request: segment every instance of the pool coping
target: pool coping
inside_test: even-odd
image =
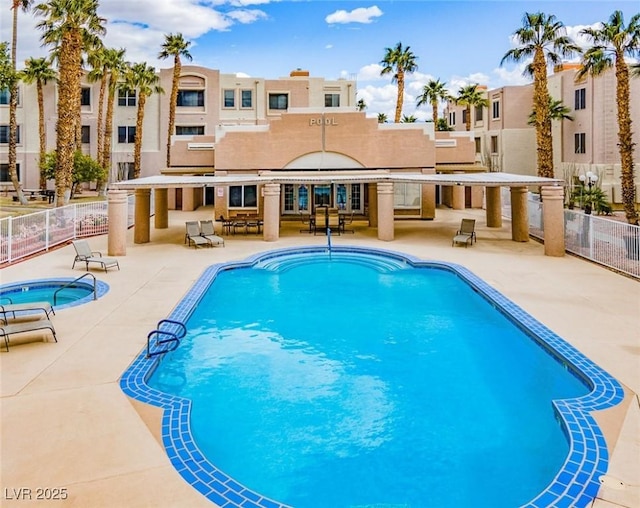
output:
[[[44,286],[55,283],[66,283],[77,282],[92,288],[90,282],[79,281],[77,277],[54,277],[52,278],[46,278],[25,280],[3,284],[0,285],[0,292],[22,287],[30,284]],[[55,311],[77,306],[94,301],[92,291],[90,294],[80,299],[65,304],[52,306]],[[96,278],[96,299],[100,298],[108,292],[110,288],[109,284]]]
[[[435,267],[451,271],[463,279],[574,375],[592,388],[590,394],[577,398],[552,401],[556,415],[569,442],[569,452],[563,465],[549,485],[533,499],[522,506],[540,508],[551,506],[585,506],[594,500],[600,486],[600,477],[606,473],[609,459],[605,438],[591,412],[613,407],[624,399],[624,389],[619,382],[572,346],[463,266],[443,261],[423,260],[411,255],[389,250],[344,245],[332,247],[332,252],[366,254],[391,257],[416,267]],[[190,428],[191,400],[152,389],[146,382],[161,360],[161,356],[147,358],[145,347],[119,380],[124,393],[135,399],[164,409],[162,420],[162,440],[172,465],[189,484],[211,501],[222,507],[283,508],[288,506],[263,496],[237,482],[206,459],[193,439]],[[168,319],[185,322],[206,290],[220,271],[251,266],[271,258],[295,254],[327,252],[327,246],[304,247],[277,249],[257,254],[240,261],[216,264],[209,266],[172,311]]]

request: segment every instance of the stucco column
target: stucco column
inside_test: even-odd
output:
[[[279,239],[279,230],[280,226],[279,222],[280,218],[280,184],[269,183],[264,185],[263,190],[264,190],[263,237],[264,241],[275,241]]]
[[[528,193],[526,187],[510,187],[511,199],[512,227],[512,240],[519,242],[529,242],[528,211],[527,197]]]
[[[377,191],[377,187],[376,183],[368,183],[368,189],[369,203],[368,201],[369,208],[368,212],[369,224],[370,227],[377,227],[378,223],[378,210]]]
[[[501,194],[501,187],[486,187],[486,215],[487,227],[494,227],[498,228],[502,227]]]
[[[465,186],[462,184],[457,184],[452,187],[452,208],[458,210],[465,210]],[[453,172],[456,173],[462,173],[460,172]]]
[[[392,241],[394,238],[394,192],[393,183],[383,182],[379,182],[377,185],[377,193],[378,239],[385,241]]]
[[[564,189],[560,186],[541,186],[541,192],[543,209],[544,245],[545,255],[550,256],[561,257],[565,255],[564,207]]]
[[[128,206],[127,191],[123,190],[109,190],[107,195],[108,197],[108,256],[122,256],[126,255],[126,242],[127,228]]]
[[[156,188],[154,192],[154,225],[156,229],[164,229],[168,228],[168,188]]]
[[[433,184],[421,184],[421,191],[422,195],[421,200],[422,204],[421,215],[421,219],[434,219],[436,211],[436,191],[435,193],[436,186]],[[435,168],[422,168],[421,173],[424,174],[435,174]]]
[[[135,219],[134,232],[134,243],[139,244],[144,243],[148,243],[150,240],[150,189],[137,189],[135,192],[135,211],[134,215]]]

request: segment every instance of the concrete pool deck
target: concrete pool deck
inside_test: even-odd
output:
[[[300,222],[283,223],[280,241],[266,243],[257,234],[225,237],[226,247],[195,249],[184,244],[184,221],[210,218],[213,209],[205,207],[193,212],[170,212],[170,229],[151,231],[151,244],[134,245],[132,229],[128,232],[127,255],[119,258],[121,271],[91,269],[91,273],[111,286],[109,292],[97,302],[58,311],[53,319],[59,342],[44,342],[37,334],[27,342],[16,336],[9,352],[0,353],[1,434],[0,439],[0,506],[157,507],[209,507],[213,505],[193,489],[176,473],[159,441],[158,410],[130,401],[119,388],[118,379],[146,344],[146,335],[169,313],[207,266],[221,261],[240,260],[257,252],[286,247],[326,244],[326,237],[300,233]],[[640,506],[640,331],[640,283],[575,257],[552,258],[544,256],[543,246],[536,242],[518,243],[510,241],[510,223],[497,230],[486,228],[483,211],[437,210],[437,221],[396,221],[395,241],[385,243],[376,239],[376,230],[356,222],[356,233],[332,237],[333,244],[358,245],[405,252],[423,259],[444,260],[465,266],[564,339],[620,381],[630,392],[623,406],[597,416],[610,444],[610,467],[593,507]],[[70,244],[0,270],[1,283],[40,278],[79,276],[85,273],[81,266],[71,269],[75,251]],[[471,247],[451,247],[451,239],[462,217],[475,217],[478,242]],[[92,249],[107,252],[107,236],[89,238]],[[55,495],[55,489],[66,489],[65,500],[36,500],[37,495]]]

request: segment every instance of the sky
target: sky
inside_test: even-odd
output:
[[[343,78],[357,80],[358,99],[366,101],[368,117],[383,113],[393,119],[397,90],[389,75],[381,76],[380,71],[386,48],[394,47],[399,41],[416,56],[417,70],[406,78],[404,115],[413,115],[421,121],[431,118],[431,108],[427,106],[416,107],[416,102],[425,84],[432,79],[441,79],[454,96],[462,86],[476,83],[493,88],[510,85],[521,85],[529,82],[522,72],[526,64],[500,63],[505,53],[514,47],[512,33],[522,26],[523,15],[528,12],[541,12],[552,15],[565,25],[568,34],[582,47],[589,44],[579,33],[581,29],[607,20],[615,10],[622,10],[626,22],[640,11],[639,0],[557,0],[553,2],[521,0],[464,1],[460,0],[365,0],[349,1],[317,0],[99,0],[98,14],[107,20],[105,41],[106,46],[126,49],[126,60],[133,62],[144,61],[158,69],[171,67],[172,61],[157,59],[165,34],[180,33],[191,43],[192,64],[218,69],[221,73],[272,79],[288,76],[291,71],[299,68],[309,71],[311,76],[332,79]],[[36,16],[20,11],[17,48],[19,69],[26,58],[48,55],[48,48],[42,46]],[[11,41],[11,0],[0,0],[0,41]]]

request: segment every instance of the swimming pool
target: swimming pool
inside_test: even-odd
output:
[[[226,380],[237,385],[245,380],[251,386],[249,392],[258,392],[265,383],[281,388],[281,398],[309,398],[300,390],[310,383],[319,393],[345,388],[348,396],[338,404],[343,410],[337,419],[333,414],[324,423],[308,422],[314,429],[334,425],[334,437],[318,437],[334,449],[348,456],[346,461],[368,474],[356,481],[363,482],[368,477],[383,480],[400,468],[401,474],[384,487],[394,496],[373,498],[353,496],[346,500],[353,477],[338,462],[324,462],[325,469],[312,469],[308,476],[320,479],[320,492],[336,492],[336,498],[306,499],[296,494],[313,492],[312,486],[288,485],[284,490],[296,495],[283,495],[276,488],[269,493],[273,479],[263,478],[244,482],[247,488],[237,481],[243,474],[222,456],[201,451],[208,448],[207,433],[224,440],[221,427],[202,426],[202,406],[185,397],[185,380],[196,377],[209,393],[224,393],[224,382],[208,386],[205,381],[214,374],[227,373],[230,358],[249,358],[261,347],[247,339],[252,336],[263,340],[264,330],[259,324],[273,313],[271,296],[265,314],[257,308],[265,301],[266,287],[272,296],[292,289],[284,276],[289,272],[295,282],[307,263],[301,254],[322,253],[322,249],[274,251],[233,265],[213,265],[171,315],[171,319],[189,320],[189,328],[202,309],[210,306],[205,293],[214,279],[227,300],[233,303],[228,309],[222,305],[223,297],[219,294],[212,305],[217,311],[215,326],[226,332],[220,313],[230,322],[239,321],[243,310],[254,325],[244,325],[245,336],[234,340],[215,340],[223,351],[187,347],[189,336],[177,350],[161,362],[159,386],[174,390],[173,395],[154,389],[146,382],[158,365],[158,360],[147,360],[141,356],[121,379],[126,393],[164,408],[163,437],[169,456],[183,477],[214,502],[239,506],[246,501],[272,507],[284,502],[302,506],[344,506],[349,504],[425,505],[425,492],[416,493],[422,503],[402,493],[413,493],[418,482],[400,467],[407,467],[425,475],[420,482],[429,485],[430,506],[468,506],[469,497],[459,496],[465,488],[476,506],[500,506],[499,499],[485,497],[503,494],[509,497],[502,507],[528,503],[529,506],[548,506],[569,501],[575,506],[585,505],[598,489],[597,477],[606,470],[606,444],[588,410],[614,404],[623,398],[621,386],[580,354],[463,268],[445,263],[426,263],[396,253],[368,249],[334,248],[334,260],[339,265],[339,256],[348,255],[351,277],[339,273],[340,286],[332,285],[335,305],[318,305],[319,288],[303,288],[310,296],[295,295],[286,303],[292,315],[304,312],[307,327],[302,341],[291,327],[281,334],[280,342],[271,339],[262,342],[271,350],[256,352],[263,361],[233,364],[242,375]],[[518,348],[525,348],[529,357],[547,357],[552,347],[561,351],[557,361],[546,362],[545,372],[564,371],[541,376],[543,381],[531,376],[525,380],[528,391],[537,389],[539,384],[555,385],[558,375],[570,379],[568,388],[553,397],[560,400],[521,405],[522,394],[509,393],[509,404],[489,399],[481,403],[483,392],[514,383],[509,377],[493,381],[490,389],[483,388],[475,381],[457,388],[451,388],[456,379],[472,377],[473,372],[484,365],[484,377],[494,371],[496,358],[488,357],[486,350],[456,352],[460,341],[483,340],[476,324],[475,333],[455,333],[451,344],[423,342],[415,357],[439,358],[416,377],[400,378],[402,387],[413,390],[432,403],[423,403],[428,408],[440,407],[442,399],[457,400],[466,424],[452,432],[443,432],[443,421],[459,420],[461,415],[452,413],[450,419],[432,409],[418,411],[409,420],[394,417],[401,407],[395,392],[386,389],[388,381],[376,369],[382,363],[391,363],[397,374],[410,367],[399,348],[403,343],[420,341],[420,333],[405,339],[401,335],[412,330],[442,330],[455,326],[455,314],[468,314],[459,308],[460,291],[486,298],[476,298],[474,304],[485,314],[494,307],[500,309],[489,328],[518,320],[518,327],[533,328],[536,340],[516,340]],[[507,443],[528,438],[530,422],[537,426],[544,423],[546,430],[542,441],[532,441],[529,445],[551,444],[551,450],[544,453],[555,455],[546,468],[546,479],[536,480],[528,493],[512,494],[511,484],[515,482],[510,472],[523,466],[531,466],[531,449],[518,452],[507,458],[498,471],[490,459],[499,447],[496,444],[507,426],[501,418],[488,422],[492,430],[486,430],[476,425],[486,413],[507,416],[510,409],[522,416],[515,426],[516,438],[506,436]],[[416,300],[426,317],[406,328],[401,321],[380,320],[380,310],[373,310],[370,295],[391,299],[393,280],[398,274],[405,279],[402,291],[414,291],[413,275],[407,275],[415,265],[455,282],[454,313],[433,313],[427,311],[444,297],[441,286],[425,300],[413,297],[404,302],[398,314],[402,316]],[[364,466],[354,460],[349,447],[349,440],[358,442],[365,450],[383,448],[386,442],[397,439],[378,432],[389,420],[401,428],[403,434],[413,436],[383,461],[390,468],[384,473],[367,455]],[[288,453],[278,457],[262,456],[264,439],[247,438],[239,445],[237,440],[231,455],[240,457],[246,464],[255,461],[263,468],[274,463],[281,467],[290,458]],[[343,335],[333,349],[327,345],[328,338],[342,335],[331,330],[366,328],[367,321],[379,325],[368,332],[372,334],[381,328],[380,350],[367,350],[355,344],[353,334]],[[257,430],[246,422],[251,419],[234,412],[239,403],[214,406],[217,422],[228,420],[245,430],[247,437]],[[348,285],[359,269],[373,270],[383,289],[367,288],[364,295]],[[291,430],[294,411],[286,410],[280,426],[289,430],[280,437],[283,447],[291,444],[299,434]],[[228,268],[258,266],[264,287],[256,282],[242,286],[243,271]],[[260,365],[271,363],[279,367],[269,371],[271,384],[254,375]],[[467,452],[482,457],[475,467],[459,463],[459,454]],[[194,356],[210,356],[215,366],[204,369],[193,362]],[[349,373],[354,362],[368,365],[369,372]],[[235,284],[245,289],[241,299],[229,292]],[[361,317],[351,328],[347,308]],[[163,368],[175,362],[186,367],[182,372],[171,367],[162,375]],[[360,491],[371,492],[377,486],[360,482]],[[427,436],[431,452],[414,438]],[[259,417],[269,412],[269,404],[254,411]],[[317,263],[310,272],[322,272],[325,283],[328,276]],[[315,375],[300,369],[306,363],[314,369]],[[433,418],[415,423],[422,412]],[[367,306],[356,307],[357,299],[367,300]],[[499,345],[499,351],[514,346],[508,342]],[[454,471],[455,487],[446,475]],[[299,473],[283,473],[289,481]],[[373,315],[359,315],[371,306]],[[440,420],[437,432],[428,426]],[[554,416],[560,416],[563,426],[555,424]],[[248,293],[250,287],[255,287],[255,299]],[[257,440],[261,449],[250,449]],[[521,471],[528,478],[534,471]],[[215,466],[203,456],[208,453]],[[261,497],[264,493],[278,502]],[[223,279],[233,280],[228,287]],[[509,358],[499,357],[504,365]],[[481,443],[479,450],[470,445]],[[199,332],[193,331],[197,343]],[[288,350],[285,342],[293,342]]]
[[[110,289],[107,283],[91,278],[81,279],[66,277],[64,278],[55,278],[28,280],[4,284],[0,285],[0,303],[15,303],[13,304],[40,302],[45,301],[51,304],[56,310],[81,305],[94,300],[94,288],[93,284],[95,280],[95,297],[100,298]]]

